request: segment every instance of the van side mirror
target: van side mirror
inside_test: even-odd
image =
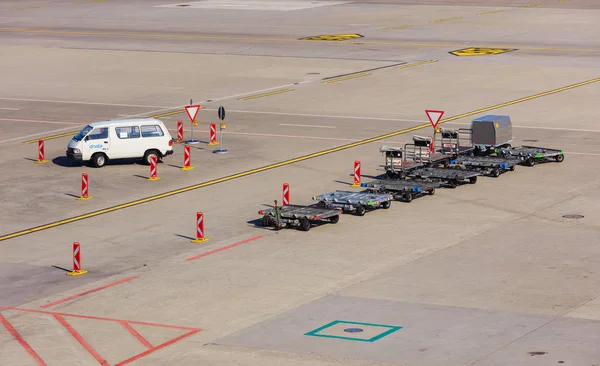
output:
[[[87,135],[84,139],[85,142],[88,142],[89,141],[89,137]]]

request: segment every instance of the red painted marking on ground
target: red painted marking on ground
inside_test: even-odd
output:
[[[69,332],[88,352],[102,365],[109,366],[109,363],[97,353],[95,349],[60,315],[54,315],[54,318],[69,331]]]
[[[102,358],[85,340],[63,317],[72,317],[86,319],[99,320],[117,322],[121,324],[127,323],[126,329],[135,336],[135,334],[139,335],[138,340],[148,347],[151,347],[147,351],[143,352],[117,364],[122,365],[130,363],[158,350],[166,347],[183,339],[201,331],[201,329],[188,327],[167,325],[137,321],[130,321],[119,319],[63,313],[48,311],[33,309],[29,309],[0,306],[0,309],[5,309],[13,311],[19,311],[51,315],[57,319],[86,350],[102,365],[108,365],[107,361]],[[175,329],[187,330],[188,332],[180,336],[154,347],[129,325],[136,324]],[[40,364],[46,366],[43,362]]]
[[[153,348],[152,344],[151,344],[138,332],[127,322],[123,321],[119,322],[126,330],[140,341],[146,348],[151,349]]]
[[[138,277],[139,276],[135,276],[127,278],[105,285],[88,291],[86,291],[66,298],[47,304],[40,306],[42,308],[46,308],[78,298],[88,294],[92,293],[111,287],[134,279]]]
[[[157,346],[130,358],[113,366],[121,366],[132,362],[151,353],[168,346],[194,334],[200,331],[200,329],[195,329],[191,331],[171,340]]]
[[[30,345],[24,339],[20,334],[4,316],[0,312],[0,321],[8,331],[21,345],[38,363],[38,364],[42,366],[46,366],[46,364]]]
[[[125,321],[132,324],[136,324],[176,329],[191,330],[196,328],[185,327],[145,322],[119,319],[91,316],[82,315],[65,313],[39,310],[1,306],[0,305],[0,309],[3,309],[19,311],[28,312],[45,314],[79,318],[85,319],[100,320],[118,322]]]
[[[201,254],[193,257],[187,258],[186,261],[190,261],[203,257],[219,252],[224,250],[229,249],[242,244],[262,238],[262,236],[257,236],[252,238],[251,238],[232,244],[228,245],[224,247],[220,248],[207,252]]]

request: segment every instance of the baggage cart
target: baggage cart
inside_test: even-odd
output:
[[[407,179],[413,178],[431,180],[437,180],[445,183],[449,188],[456,188],[461,181],[467,181],[471,184],[475,184],[477,181],[477,177],[482,174],[477,171],[465,169],[428,167],[412,170]]]
[[[351,212],[359,216],[364,216],[367,210],[367,209],[372,210],[379,207],[387,209],[391,206],[392,196],[388,194],[379,193],[375,193],[367,191],[360,192],[344,191],[335,190],[337,191],[321,194],[313,197],[313,200],[319,201],[318,207],[331,208],[342,210],[342,212]]]
[[[517,157],[523,165],[530,166],[534,166],[536,163],[545,162],[553,160],[560,163],[560,162],[564,161],[564,152],[559,149],[555,149],[531,146],[522,146],[518,147],[504,148],[497,149],[497,155],[503,157],[511,156],[513,157]]]
[[[388,178],[397,178],[404,179],[410,171],[423,167],[432,166],[437,166],[441,165],[447,167],[452,156],[442,153],[433,151],[432,139],[427,137],[418,136],[414,135],[412,143],[405,144],[402,148],[398,147],[384,146],[380,148],[380,152],[385,155],[385,163],[380,167],[383,167]]]
[[[392,195],[395,200],[402,200],[406,202],[411,202],[415,197],[426,194],[432,195],[435,194],[435,189],[440,187],[441,183],[437,181],[421,180],[416,179],[406,180],[398,180],[386,179],[366,183],[362,183],[362,187],[366,187],[375,192],[386,193]]]
[[[472,155],[475,148],[472,142],[472,130],[463,128],[453,129],[441,127],[435,130],[434,139],[435,143],[439,146],[436,150],[442,153],[456,156],[459,155]]]
[[[519,164],[519,160],[515,158],[507,157],[481,156],[458,156],[450,161],[450,165],[454,165],[462,168],[463,167],[468,169],[481,171],[483,174],[494,177],[498,177],[502,172],[510,170],[510,171],[514,171],[517,164]]]
[[[309,231],[313,223],[321,221],[329,222],[334,224],[338,222],[342,210],[319,207],[315,205],[306,206],[300,205],[294,205],[278,206],[276,199],[274,207],[268,211],[261,210],[257,212],[263,216],[261,222],[264,227],[273,227],[277,230],[288,227],[293,227],[303,231]]]

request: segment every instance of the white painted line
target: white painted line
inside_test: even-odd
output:
[[[262,111],[240,110],[226,110],[226,112],[241,113],[261,114],[272,115],[279,115],[296,116],[303,117],[326,118],[351,119],[364,120],[378,120],[382,121],[403,122],[426,123],[430,122],[427,120],[420,120],[402,119],[392,118],[370,117],[339,115],[313,114],[296,113],[278,112]],[[207,108],[203,110],[212,111],[217,111],[217,109]]]
[[[38,102],[55,103],[76,104],[93,105],[116,106],[128,107],[151,108],[167,108],[169,107],[153,106],[144,105],[124,104],[105,103],[99,102],[90,102],[70,101],[54,100],[34,99],[12,98],[6,98],[0,97],[0,100],[24,101]]]
[[[293,124],[279,124],[280,126],[284,126],[301,127],[305,127],[322,128],[329,128],[334,129],[338,127],[333,126],[327,126],[311,125]]]
[[[65,127],[67,128],[63,128],[49,131],[45,131],[34,134],[23,136],[18,137],[5,140],[0,140],[0,144],[13,141],[19,140],[23,140],[33,138],[39,136],[46,136],[55,134],[67,130],[72,130],[75,128],[71,127]],[[82,128],[86,125],[81,123],[80,128]]]
[[[20,109],[16,108],[12,108],[0,107],[0,110],[10,110],[17,111]]]
[[[221,98],[213,99],[212,98],[210,103],[231,99],[246,96],[250,96],[256,94],[262,93],[284,88],[288,88],[307,83],[314,82],[311,80],[307,81],[305,81],[289,84],[282,85],[265,89],[252,91],[234,95],[222,97]],[[210,109],[205,109],[208,110]],[[216,110],[218,109],[213,109]]]
[[[14,119],[10,119],[0,118],[0,121],[14,122],[23,123],[33,123],[54,124],[63,124],[76,125],[80,125],[80,123],[67,122],[55,121],[35,120]]]

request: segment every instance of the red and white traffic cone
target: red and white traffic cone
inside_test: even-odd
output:
[[[290,204],[290,186],[288,183],[284,183],[282,187],[282,206],[285,206]]]
[[[361,185],[361,170],[360,161],[356,160],[354,163],[353,183],[351,186],[352,187],[360,187]]]
[[[197,212],[196,217],[196,239],[191,241],[194,243],[199,243],[204,242],[209,240],[210,239],[205,237],[204,224],[204,214],[201,212]]]
[[[160,180],[160,177],[158,177],[157,170],[157,159],[155,155],[151,155],[150,158],[150,176],[147,180],[151,181],[155,181]]]
[[[187,144],[184,148],[184,167],[180,169],[184,171],[186,171],[193,170],[194,168],[195,167],[191,166],[191,147],[188,145]]]
[[[215,123],[211,123],[210,126],[210,141],[208,144],[208,146],[212,146],[219,145],[219,143],[217,140],[216,124]]]
[[[73,245],[73,271],[71,272],[67,272],[67,275],[71,276],[75,276],[85,274],[89,272],[87,270],[83,270],[81,264],[81,250],[80,243],[78,242],[74,242]]]
[[[38,142],[38,160],[34,163],[38,164],[42,164],[48,162],[48,160],[45,160],[45,150],[44,141],[43,139],[39,139]]]
[[[184,126],[182,121],[177,121],[177,142],[180,143],[184,141]]]
[[[81,200],[88,200],[92,198],[92,196],[89,196],[89,178],[87,173],[82,173],[81,188],[81,196],[76,199]]]

